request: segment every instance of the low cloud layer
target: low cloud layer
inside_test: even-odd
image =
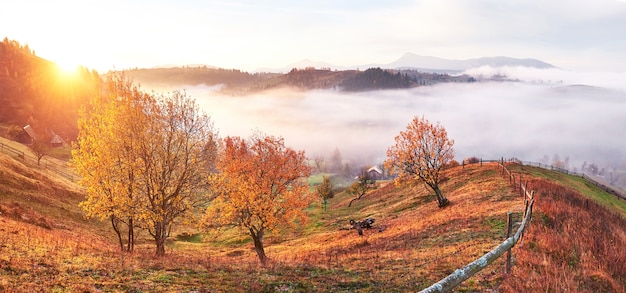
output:
[[[222,96],[203,86],[186,87],[186,91],[211,115],[221,136],[234,135],[247,137],[257,129],[269,134],[283,136],[290,147],[306,150],[308,156],[322,155],[328,157],[337,147],[344,158],[356,160],[361,164],[375,164],[384,161],[387,147],[394,143],[394,137],[416,116],[423,116],[432,122],[439,122],[447,129],[449,137],[455,140],[456,160],[474,156],[487,159],[514,157],[529,161],[537,161],[547,156],[552,160],[554,155],[570,158],[570,168],[579,168],[583,161],[610,167],[626,163],[626,95],[622,90],[579,85],[569,86],[564,83],[480,82],[471,84],[445,84],[429,87],[421,87],[408,90],[380,91],[348,94],[334,91],[294,91],[282,90],[241,97]]]

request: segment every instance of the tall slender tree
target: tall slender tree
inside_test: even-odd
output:
[[[323,176],[323,178],[322,182],[318,185],[316,189],[317,193],[322,200],[323,202],[324,208],[326,211],[328,200],[334,197],[334,192],[331,181],[329,176]]]
[[[139,167],[143,193],[147,202],[142,214],[143,219],[147,222],[148,230],[155,240],[157,256],[165,254],[165,242],[170,233],[174,220],[180,217],[191,216],[190,212],[203,205],[208,199],[208,184],[207,179],[212,169],[216,139],[216,133],[209,117],[201,113],[196,103],[181,92],[175,92],[169,96],[162,96],[148,110],[154,117],[146,128],[146,137],[140,140],[139,155]]]
[[[135,240],[135,228],[139,223],[142,203],[138,188],[139,184],[138,168],[135,164],[138,160],[136,150],[138,146],[138,127],[147,123],[148,117],[140,106],[149,98],[137,87],[120,75],[109,76],[107,95],[98,97],[92,100],[90,105],[81,109],[78,124],[79,134],[72,151],[73,163],[81,179],[80,183],[87,188],[87,196],[85,201],[81,202],[81,206],[88,217],[95,217],[109,220],[117,236],[122,251],[133,252]]]

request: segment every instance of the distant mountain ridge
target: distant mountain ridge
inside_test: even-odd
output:
[[[416,55],[412,53],[407,53],[397,60],[389,64],[388,65],[392,68],[423,68],[443,70],[448,70],[461,71],[484,66],[500,67],[507,66],[518,66],[538,68],[543,69],[548,68],[552,68],[555,66],[540,60],[528,58],[524,59],[514,58],[502,56],[476,58],[460,60],[439,58],[437,57]]]
[[[499,67],[509,66],[513,67],[517,66],[537,68],[541,69],[550,68],[554,68],[555,66],[546,62],[537,59],[529,58],[515,58],[503,56],[487,57],[464,59],[448,59],[430,56],[419,55],[412,53],[407,53],[395,61],[385,64],[368,64],[353,66],[340,66],[331,64],[326,62],[314,61],[307,59],[294,63],[288,65],[282,68],[261,68],[254,71],[259,72],[287,72],[294,68],[304,69],[309,67],[316,68],[328,68],[332,70],[347,70],[379,67],[386,69],[418,69],[424,71],[441,73],[446,72],[450,73],[457,72],[461,72],[470,69],[484,66]]]
[[[150,84],[186,84],[190,85],[205,84],[210,86],[223,85],[220,91],[232,94],[244,94],[282,87],[292,87],[304,90],[319,89],[328,89],[350,91],[361,91],[406,88],[431,85],[449,82],[477,82],[476,78],[464,73],[467,70],[484,66],[499,67],[511,67],[554,68],[551,64],[535,59],[520,59],[508,57],[488,57],[460,60],[455,60],[407,53],[395,61],[387,64],[372,64],[349,67],[343,67],[324,62],[313,61],[306,59],[283,68],[265,69],[260,69],[253,73],[232,69],[223,69],[205,65],[176,67],[164,66],[147,69],[136,69],[125,71],[129,76],[143,83]],[[506,76],[497,76],[498,81],[505,80]],[[489,79],[494,77],[485,77]]]

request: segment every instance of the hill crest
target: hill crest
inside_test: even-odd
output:
[[[227,230],[201,237],[199,242],[188,242],[191,227],[176,227],[168,246],[168,258],[152,259],[149,244],[140,244],[135,255],[125,255],[121,259],[114,251],[115,241],[106,242],[102,235],[106,224],[80,222],[74,217],[63,227],[52,225],[50,229],[19,219],[0,215],[4,227],[1,231],[6,237],[0,255],[3,289],[10,290],[24,289],[34,291],[44,288],[79,288],[84,291],[109,290],[120,290],[201,290],[211,288],[224,290],[264,288],[271,292],[284,288],[332,291],[342,290],[359,291],[418,291],[485,253],[503,240],[507,212],[513,212],[515,220],[520,218],[523,207],[522,199],[495,163],[460,166],[444,171],[446,178],[441,187],[453,204],[440,210],[432,194],[422,186],[397,186],[390,182],[381,182],[377,188],[349,207],[350,195],[343,192],[332,199],[328,211],[314,205],[309,209],[310,219],[303,229],[274,231],[266,236],[267,252],[274,262],[260,274],[252,243],[235,230]],[[538,196],[536,215],[525,245],[513,251],[519,261],[514,267],[515,278],[501,279],[503,264],[497,261],[480,274],[460,285],[459,290],[478,291],[501,288],[511,291],[519,290],[528,284],[514,281],[526,279],[541,270],[527,260],[546,259],[551,266],[569,262],[571,267],[567,274],[544,277],[545,282],[532,282],[540,292],[562,280],[569,282],[575,278],[586,281],[583,289],[618,290],[624,281],[619,266],[626,256],[613,246],[626,243],[626,235],[602,233],[616,237],[603,248],[584,250],[573,241],[550,245],[555,239],[536,232],[558,235],[552,228],[565,229],[562,221],[589,213],[569,208],[557,208],[546,198],[553,196],[545,191]],[[531,186],[537,187],[566,182],[575,189],[594,190],[572,176],[521,165],[509,165],[515,172],[524,176]],[[581,251],[593,251],[594,256],[611,251],[616,262],[606,269],[598,267],[590,276],[582,272],[584,262],[591,261]],[[375,229],[367,230],[361,238],[354,230],[342,230],[351,219],[361,219],[367,217],[376,218]],[[22,206],[34,209],[42,217],[56,219],[47,208],[29,204],[27,200]],[[4,189],[0,204],[10,206],[6,201],[17,200],[10,194],[18,189]],[[44,193],[53,205],[64,198],[51,193]],[[619,220],[612,218],[605,227],[619,226]],[[10,167],[27,174],[34,171],[24,167]],[[576,199],[576,209],[591,205]],[[254,282],[241,282],[251,275],[255,275]],[[28,246],[16,245],[19,241],[30,241]],[[0,172],[6,172],[8,164],[1,164]],[[85,239],[94,240],[95,245],[82,243]],[[18,179],[40,178],[31,174]],[[3,180],[0,184],[20,185]],[[2,159],[13,160],[0,153]],[[27,187],[26,192],[38,192]],[[76,211],[76,206],[65,209]],[[45,185],[49,181],[38,179]],[[552,266],[546,269],[559,271]]]

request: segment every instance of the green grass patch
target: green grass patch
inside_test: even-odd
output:
[[[71,147],[67,146],[66,147],[52,148],[50,149],[49,156],[63,161],[69,161],[71,158]]]
[[[485,225],[489,226],[491,229],[501,231],[506,231],[507,222],[506,217],[488,217],[483,221]]]
[[[323,177],[325,176],[329,176],[332,178],[334,174],[330,173],[317,173],[319,174],[314,174],[308,177],[308,184],[312,186],[319,185],[323,181]]]
[[[572,188],[591,199],[604,206],[619,213],[626,218],[626,201],[622,200],[615,195],[608,193],[597,187],[591,182],[579,176],[566,174],[555,171],[543,169],[538,167],[515,165],[508,168],[514,173],[527,173],[523,176],[525,177],[529,176],[527,174],[537,177],[557,181],[564,185]],[[529,186],[531,190],[534,187]]]
[[[176,238],[177,241],[181,241],[195,243],[201,243],[203,239],[201,234],[200,233],[196,233],[192,234],[185,232],[182,233],[177,235]]]

